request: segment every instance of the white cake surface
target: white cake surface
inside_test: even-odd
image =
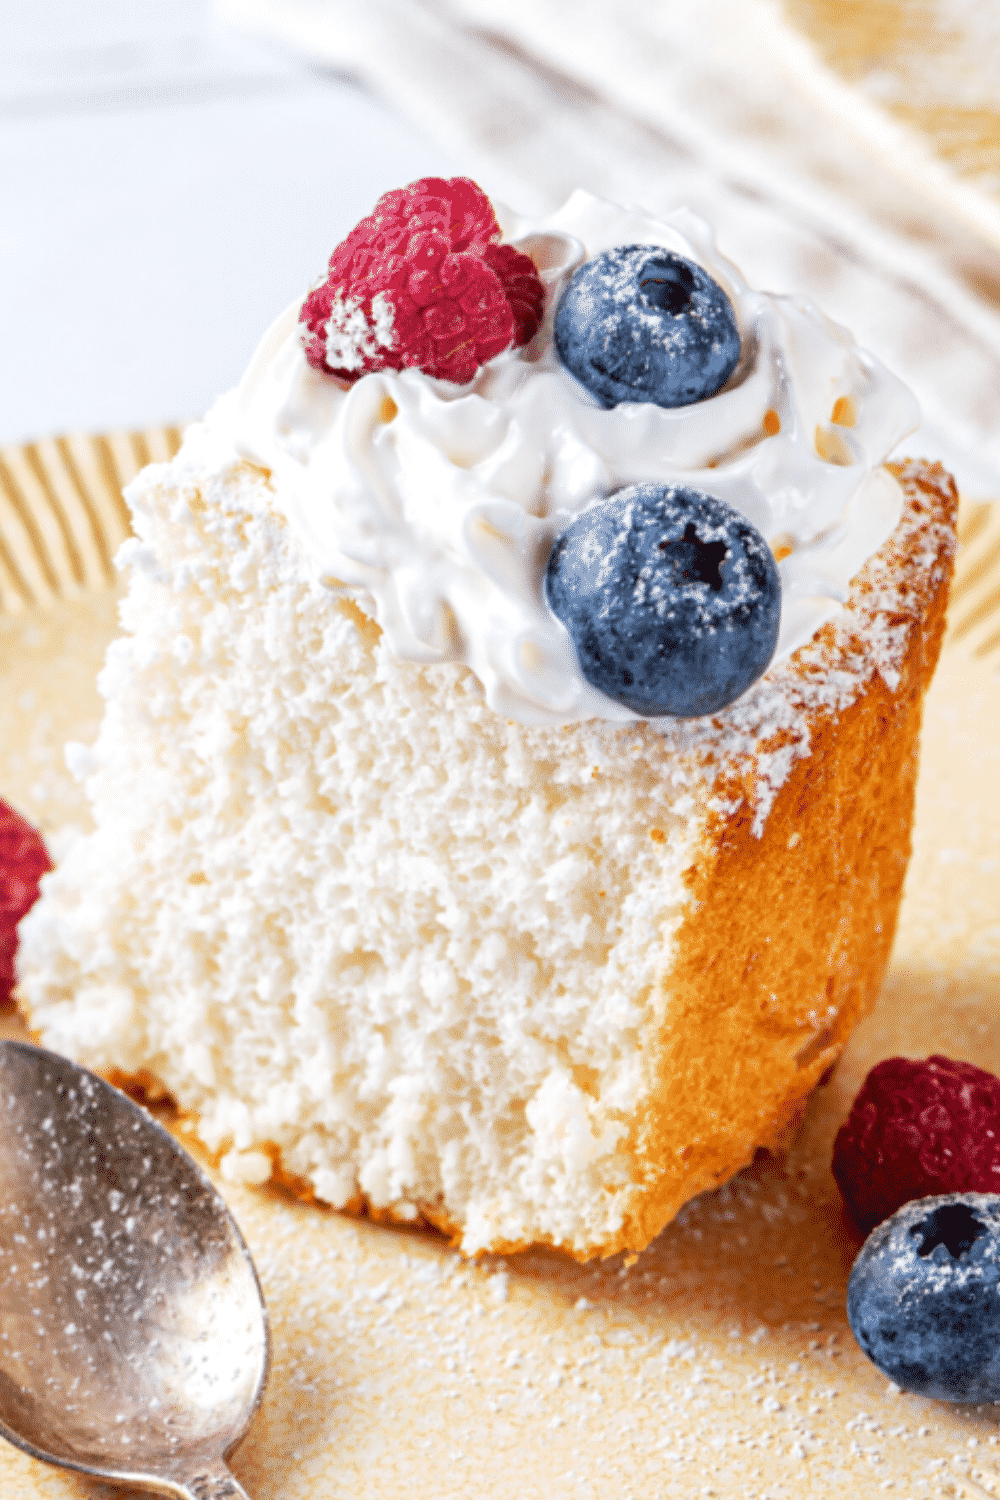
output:
[[[711,795],[716,774],[753,756],[756,834],[794,763],[809,752],[809,713],[852,703],[876,666],[890,680],[905,647],[906,625],[888,626],[853,672],[804,674],[782,663],[718,719],[623,727],[601,721],[541,730],[497,717],[467,667],[401,662],[359,607],[317,583],[262,471],[234,460],[220,463],[211,422],[193,429],[173,465],[149,467],[129,490],[137,536],[123,550],[132,577],[122,616],[127,634],[112,645],[99,685],[108,707],[95,747],[70,751],[93,805],[98,830],[72,845],[22,929],[22,994],[45,1043],[98,1069],[152,1072],[166,1085],[234,1180],[265,1181],[274,1159],[336,1207],[364,1200],[405,1220],[437,1205],[465,1251],[545,1240],[582,1252],[613,1238],[627,1213],[636,1178],[628,1124],[654,1085],[651,1061],[674,936],[691,901],[685,874],[700,858],[711,817],[727,808]]]
[[[197,435],[179,459],[180,489],[167,468],[149,469],[130,492],[139,539],[127,545],[133,578],[123,617],[130,634],[113,645],[100,682],[109,710],[95,748],[73,747],[74,769],[87,776],[100,831],[70,849],[23,939],[24,988],[47,1043],[98,1068],[150,1069],[200,1118],[199,1132],[212,1149],[226,1148],[228,1176],[262,1179],[262,1141],[279,1145],[286,1169],[309,1179],[322,1199],[341,1206],[362,1191],[375,1207],[443,1197],[465,1220],[464,1248],[527,1237],[598,1239],[619,1225],[630,1179],[622,1119],[643,1084],[640,1034],[650,1023],[634,997],[652,982],[685,900],[680,871],[692,860],[705,814],[686,790],[694,771],[643,764],[641,739],[597,725],[566,734],[498,721],[466,668],[418,668],[394,658],[372,621],[310,580],[288,528],[272,511],[265,479],[246,465],[195,479],[189,466]],[[668,838],[674,890],[648,826],[655,823]],[[599,1105],[586,1082],[601,1076]]]

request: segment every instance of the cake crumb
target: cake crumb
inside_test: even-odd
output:
[[[272,1174],[272,1160],[265,1152],[257,1150],[238,1151],[231,1150],[222,1157],[220,1164],[221,1175],[228,1182],[236,1184],[259,1186],[267,1182]]]

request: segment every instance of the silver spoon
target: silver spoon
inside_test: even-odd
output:
[[[70,1061],[22,1042],[0,1042],[0,1435],[37,1458],[118,1484],[191,1500],[248,1500],[225,1463],[259,1406],[269,1368],[267,1314],[248,1249],[222,1198],[165,1129],[121,1092]]]

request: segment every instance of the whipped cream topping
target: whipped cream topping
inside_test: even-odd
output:
[[[891,534],[901,516],[902,492],[880,463],[919,421],[919,407],[905,386],[806,299],[754,291],[717,251],[710,226],[685,208],[660,219],[576,192],[557,213],[533,221],[496,209],[506,239],[533,258],[546,290],[545,318],[531,344],[496,357],[462,388],[413,370],[367,374],[350,387],[308,366],[300,341],[296,303],[267,332],[229,408],[236,451],[274,474],[276,502],[304,544],[324,584],[350,592],[378,621],[398,656],[425,663],[463,661],[478,675],[493,710],[531,725],[556,725],[594,717],[623,722],[637,717],[585,682],[568,632],[544,601],[544,571],[554,538],[580,510],[630,483],[684,484],[728,501],[759,529],[773,548],[782,578],[782,617],[775,662],[805,642],[843,606],[852,577]],[[559,295],[576,266],[606,249],[625,244],[659,244],[703,266],[730,297],[742,338],[741,360],[726,386],[706,401],[678,409],[627,403],[607,411],[562,367],[553,345],[552,322]]]

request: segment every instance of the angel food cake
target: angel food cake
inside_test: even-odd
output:
[[[283,1179],[330,1205],[441,1227],[468,1253],[549,1242],[581,1258],[643,1247],[685,1202],[781,1141],[877,993],[890,949],[908,855],[922,695],[938,654],[953,547],[955,488],[925,463],[882,464],[918,417],[906,388],[807,301],[752,291],[686,209],[658,219],[577,193],[555,214],[532,222],[495,210],[461,178],[390,194],[334,254],[329,275],[268,332],[241,385],[189,432],[175,461],[147,469],[128,491],[137,536],[122,549],[130,587],[100,685],[108,707],[96,745],[70,752],[93,805],[96,830],[74,842],[21,928],[20,1001],[44,1043],[104,1072],[160,1081],[237,1180]]]

